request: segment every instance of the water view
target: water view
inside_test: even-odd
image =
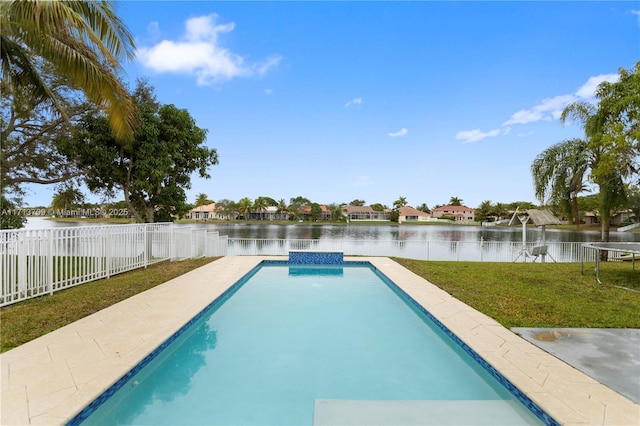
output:
[[[522,229],[521,225],[510,227],[490,227],[459,225],[355,225],[310,225],[302,224],[280,225],[273,224],[205,223],[194,223],[177,225],[211,231],[230,238],[255,239],[301,239],[387,241],[439,241],[472,242],[481,241],[522,242]],[[567,230],[547,229],[545,233],[546,242],[586,242],[601,241],[600,232],[596,230],[575,231]],[[108,225],[107,223],[67,222],[58,222],[40,218],[29,218],[26,229],[80,226]],[[610,232],[610,240],[618,242],[631,242],[640,241],[640,233],[628,232]],[[532,243],[542,240],[542,231],[534,227],[527,227],[527,241]]]

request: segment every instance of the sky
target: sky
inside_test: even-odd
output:
[[[413,2],[315,1],[121,1],[116,10],[136,38],[137,58],[124,66],[124,80],[133,87],[137,78],[145,77],[156,90],[158,102],[187,109],[200,127],[208,130],[206,146],[217,149],[219,164],[210,168],[211,180],[193,176],[187,202],[193,202],[200,192],[212,200],[269,197],[279,200],[302,196],[320,204],[345,203],[357,199],[390,206],[401,196],[412,206],[445,204],[455,196],[474,208],[484,201],[498,202],[535,201],[530,167],[537,154],[565,139],[584,136],[578,123],[560,123],[559,114],[570,101],[594,102],[593,92],[599,82],[616,80],[619,67],[630,69],[640,58],[640,2],[519,1]],[[55,187],[32,188],[25,200],[29,206],[49,205]]]

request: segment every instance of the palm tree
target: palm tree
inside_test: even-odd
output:
[[[608,143],[603,143],[603,136],[608,130],[604,121],[601,116],[601,111],[589,103],[582,102],[568,104],[561,114],[561,120],[563,124],[569,119],[579,120],[583,125],[586,137],[586,149],[588,153],[588,162],[587,167],[591,170],[590,179],[599,187],[599,209],[601,225],[601,239],[607,243],[610,239],[610,224],[612,212],[626,201],[623,178],[632,172],[631,163],[624,164],[616,162],[616,154]],[[617,165],[613,167],[609,166],[612,162]],[[606,258],[606,252],[603,252],[602,256]]]
[[[52,209],[69,209],[75,207],[84,202],[84,195],[77,189],[72,187],[68,187],[67,189],[58,191],[53,197],[51,205]]]
[[[455,196],[450,198],[449,205],[456,206],[462,206],[462,204],[463,200]]]
[[[195,206],[197,207],[210,204],[212,203],[212,201],[208,199],[207,195],[203,193],[199,193],[196,198]]]
[[[408,204],[406,198],[406,197],[401,196],[396,200],[394,201],[393,205],[395,209],[398,209],[407,205]]]
[[[584,178],[590,163],[590,158],[587,141],[576,138],[558,143],[548,148],[536,157],[532,164],[531,169],[534,182],[534,189],[536,197],[542,204],[550,203],[559,205],[566,214],[571,217],[575,225],[580,225],[580,217],[578,205],[578,194],[584,190]]]
[[[277,202],[276,207],[276,211],[279,216],[281,220],[283,219],[285,214],[289,213],[289,209],[284,199],[281,199]]]
[[[29,1],[3,0],[0,4],[0,55],[2,62],[2,90],[4,96],[10,96],[18,91],[29,90],[38,102],[50,103],[66,119],[66,114],[60,101],[39,73],[40,65],[43,61],[51,65],[57,73],[68,78],[72,87],[82,90],[87,98],[108,113],[111,128],[118,139],[131,142],[133,135],[133,128],[136,123],[134,106],[127,91],[118,79],[118,75],[121,70],[120,60],[133,59],[135,50],[133,37],[123,22],[115,13],[113,2],[105,0],[80,0],[76,1],[42,0]]]
[[[237,204],[238,213],[243,216],[244,216],[245,220],[249,220],[249,216],[252,210],[253,205],[252,200],[247,197],[245,197],[240,200]]]
[[[253,205],[253,209],[259,213],[260,215],[260,219],[263,220],[264,218],[264,212],[267,208],[268,207],[268,203],[265,197],[257,197],[254,202]]]
[[[505,203],[497,202],[493,207],[493,213],[496,217],[497,220],[501,220],[509,214],[509,210],[507,205]]]
[[[475,214],[476,220],[478,220],[483,219],[483,220],[487,219],[493,214],[494,210],[493,203],[489,200],[485,200],[481,202],[481,203],[475,210]]]

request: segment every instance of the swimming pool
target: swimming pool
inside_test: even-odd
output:
[[[143,424],[321,424],[342,415],[344,419],[355,411],[392,413],[399,409],[448,418],[457,424],[472,420],[477,424],[531,424],[539,421],[487,370],[436,323],[404,296],[398,288],[373,268],[362,263],[333,267],[289,265],[284,262],[268,262],[246,276],[165,344],[120,381],[72,420],[72,424]]]

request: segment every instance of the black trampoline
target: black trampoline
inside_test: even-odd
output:
[[[635,261],[640,259],[640,242],[590,242],[582,244],[583,250],[583,254],[581,257],[581,273],[584,274],[584,249],[590,249],[595,250],[596,278],[599,284],[600,282],[600,256],[602,251],[609,251],[623,254],[616,257],[616,260],[631,260],[633,270],[635,270]]]

